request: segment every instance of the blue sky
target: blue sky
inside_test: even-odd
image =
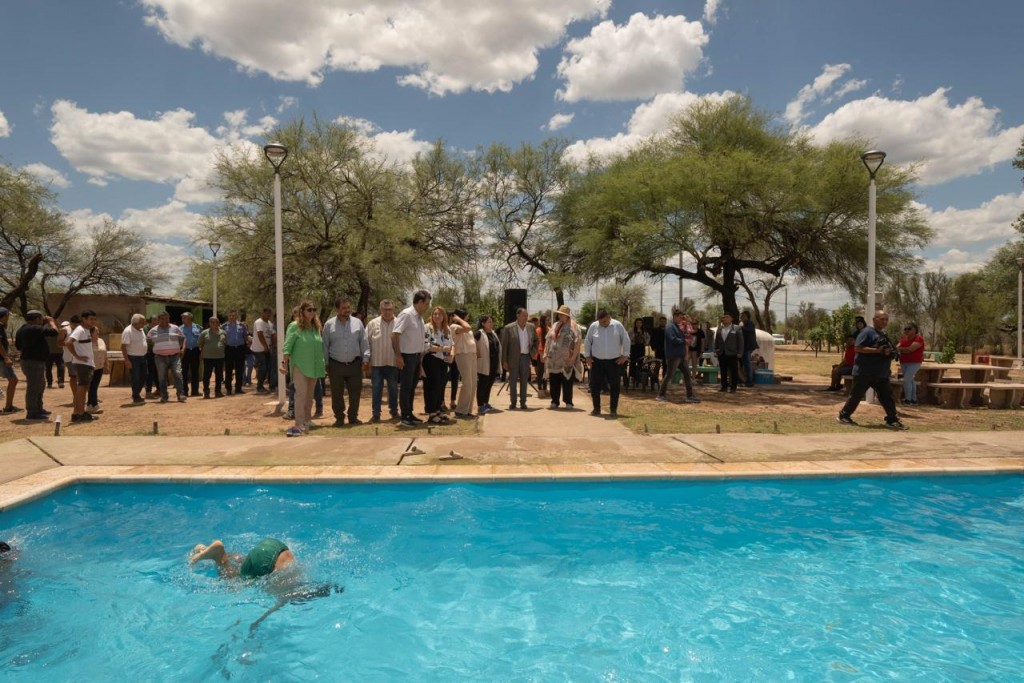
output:
[[[266,127],[300,115],[351,119],[387,155],[400,163],[438,137],[463,150],[498,141],[515,144],[557,134],[575,141],[570,153],[613,154],[662,129],[669,115],[698,98],[738,92],[819,140],[858,133],[874,138],[893,163],[921,163],[920,204],[939,236],[922,255],[930,267],[956,273],[977,269],[994,250],[1015,236],[1009,224],[1024,208],[1021,174],[1009,164],[1024,135],[1024,67],[1018,46],[1024,3],[938,0],[786,1],[520,0],[514,4],[471,0],[354,0],[333,3],[310,0],[168,0],[112,1],[37,0],[5,4],[0,33],[0,159],[50,181],[79,230],[110,216],[152,239],[159,261],[183,271],[199,216],[213,198],[204,186],[213,154],[225,145],[261,144]],[[845,300],[845,293],[793,286],[790,305],[804,298],[829,308]]]

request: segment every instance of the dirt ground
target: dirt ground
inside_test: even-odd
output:
[[[633,391],[623,394],[619,410],[619,422],[634,431],[653,433],[775,432],[788,433],[836,432],[851,429],[836,422],[835,417],[846,396],[820,391],[828,384],[823,374],[833,361],[830,355],[783,348],[777,352],[777,374],[791,374],[794,380],[777,385],[742,388],[735,394],[718,393],[717,386],[697,386],[701,404],[684,404],[682,386],[671,386],[669,404],[654,401],[654,392]],[[189,398],[184,404],[173,401],[163,405],[154,399],[141,406],[130,405],[130,388],[102,386],[100,393],[102,411],[95,422],[70,424],[71,388],[47,390],[44,400],[47,409],[63,417],[62,433],[78,435],[152,435],[155,422],[162,436],[241,434],[282,434],[290,423],[276,412],[276,395],[258,394],[249,386],[245,394],[215,399]],[[932,406],[900,407],[901,416],[910,429],[929,431],[1024,430],[1024,410],[946,410]],[[328,396],[323,418],[315,420],[320,435],[367,436],[406,433],[393,422],[335,429]],[[54,433],[54,423],[26,422],[24,411],[0,417],[0,441]],[[487,423],[502,419],[499,413],[479,421],[461,420],[454,425],[433,429],[434,433],[457,435],[487,432]],[[865,427],[881,428],[883,412],[880,406],[863,404],[854,417]],[[367,380],[362,393],[360,419],[370,419],[370,388]],[[590,401],[584,386],[577,386],[576,407],[589,409]],[[24,408],[24,381],[15,392],[15,405]],[[546,399],[531,398],[532,407],[546,407]],[[416,408],[422,408],[422,394],[417,391]],[[496,398],[491,402],[500,408],[505,402]]]

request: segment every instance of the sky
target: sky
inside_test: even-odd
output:
[[[155,260],[176,277],[185,273],[189,256],[202,250],[194,243],[200,217],[217,198],[206,185],[217,150],[232,144],[262,144],[272,126],[301,116],[348,120],[390,158],[401,164],[439,138],[461,151],[500,141],[515,145],[557,135],[571,139],[570,156],[611,155],[662,131],[671,116],[695,100],[742,92],[781,122],[818,140],[864,135],[888,154],[886,164],[919,164],[918,202],[937,237],[921,254],[927,268],[956,273],[978,270],[996,249],[1016,237],[1010,223],[1024,210],[1023,175],[1010,164],[1024,136],[1024,60],[1020,60],[1019,29],[1024,23],[1024,3],[1000,0],[966,3],[953,0],[865,0],[858,3],[814,0],[519,0],[512,2],[469,0],[95,0],[34,0],[4,3],[0,16],[0,161],[29,171],[54,188],[77,231],[112,217],[152,241]],[[790,285],[790,310],[803,300],[830,309],[848,300],[845,291]],[[666,306],[675,301],[676,281],[664,282]],[[660,306],[661,286],[651,283],[649,305]],[[697,285],[685,282],[684,294],[697,295]],[[538,291],[530,308],[550,296]]]

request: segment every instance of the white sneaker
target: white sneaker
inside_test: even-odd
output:
[[[660,394],[656,396],[656,400],[662,402],[666,402],[668,401],[667,397]]]
[[[86,408],[86,412],[94,414],[102,412],[98,405],[94,404],[87,404]]]

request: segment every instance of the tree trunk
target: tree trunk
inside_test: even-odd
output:
[[[360,277],[359,283],[360,289],[359,297],[356,310],[364,314],[369,320],[369,315],[368,308],[371,291],[370,285],[364,278]]]
[[[557,306],[560,307],[565,304],[565,297],[564,290],[560,287],[556,287],[554,290],[556,298]]]
[[[734,320],[738,320],[738,306],[736,296],[736,286],[735,281],[736,269],[727,263],[723,269],[723,279],[720,291],[722,298],[724,312],[729,313],[733,316]]]
[[[15,301],[20,300],[28,290],[38,271],[39,265],[43,258],[42,254],[37,253],[31,257],[26,265],[24,272],[17,283],[13,288],[6,293],[0,301],[0,306],[11,309]]]

